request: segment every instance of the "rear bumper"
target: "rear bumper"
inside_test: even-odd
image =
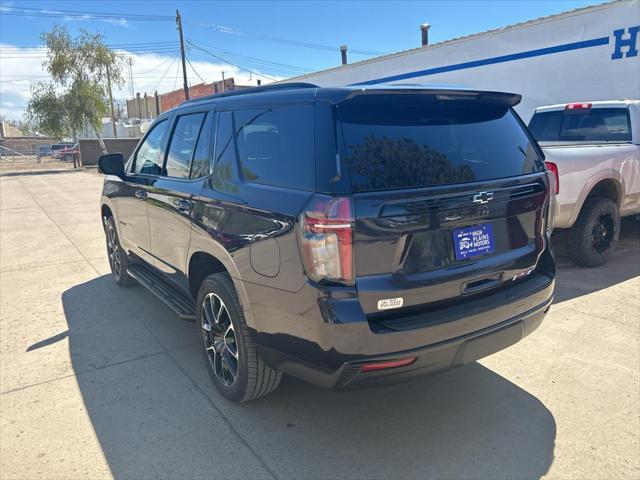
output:
[[[485,329],[450,340],[418,348],[382,355],[361,357],[357,360],[344,362],[336,371],[330,371],[307,363],[280,351],[265,347],[258,348],[265,362],[277,369],[296,377],[321,387],[336,390],[347,390],[403,382],[475,361],[511,346],[538,328],[549,309],[553,299],[551,298],[527,312]],[[362,365],[374,362],[409,358],[417,358],[410,365],[372,372],[361,372]]]
[[[293,293],[253,284],[245,284],[251,304],[247,321],[262,359],[269,365],[287,374],[325,388],[343,389],[401,381],[474,361],[508,347],[528,335],[540,325],[553,300],[555,276],[551,273],[538,273],[532,278],[505,290],[467,302],[397,320],[376,323],[367,318],[360,306],[356,291],[352,289],[306,285],[301,291]],[[360,372],[360,366],[365,363],[402,358],[417,357],[411,365],[374,372]]]
[[[372,318],[363,312],[356,289],[352,287],[323,287],[306,283],[299,292],[288,292],[246,282],[244,286],[250,303],[245,306],[247,321],[262,359],[269,365],[285,373],[325,388],[343,389],[404,380],[477,360],[514,344],[537,328],[551,305],[555,283],[555,263],[548,249],[541,263],[545,266],[529,278],[504,289],[454,304],[397,318]],[[359,368],[362,364],[383,360],[403,359],[409,357],[417,357],[412,364],[387,370],[363,373]]]

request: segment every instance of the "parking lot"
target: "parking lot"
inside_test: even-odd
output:
[[[0,177],[1,212],[0,265],[0,477],[4,479],[31,478],[430,478],[640,478],[640,221],[625,219],[620,244],[612,261],[600,269],[579,269],[560,254],[556,302],[540,329],[515,346],[472,365],[407,384],[379,389],[340,393],[324,391],[286,377],[277,392],[247,405],[228,404],[213,387],[197,349],[197,326],[179,319],[142,288],[119,289],[110,278],[98,208],[102,177],[88,170],[51,173],[28,172]]]

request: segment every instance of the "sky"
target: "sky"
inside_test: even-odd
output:
[[[181,87],[178,36],[175,21],[176,7],[180,10],[187,44],[188,82],[192,85],[231,76],[240,84],[255,85],[258,78],[264,83],[340,65],[339,46],[345,44],[349,47],[348,59],[352,62],[421,46],[419,24],[429,22],[429,44],[604,2],[585,0],[532,0],[398,1],[221,1],[217,2],[203,1],[6,1],[0,0],[0,115],[13,119],[22,118],[32,84],[47,80],[46,70],[41,66],[45,55],[39,36],[56,24],[65,25],[73,36],[81,29],[102,33],[107,44],[132,60],[133,92],[151,93],[156,90],[161,93]],[[131,98],[128,66],[124,71],[125,84],[114,92],[115,99]]]

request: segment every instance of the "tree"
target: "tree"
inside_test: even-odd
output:
[[[27,109],[27,119],[34,129],[55,137],[70,136],[89,125],[93,129],[99,141],[103,154],[107,152],[101,133],[102,119],[107,113],[107,84],[109,74],[112,83],[119,86],[123,83],[121,58],[104,44],[102,34],[81,30],[77,38],[72,38],[65,27],[57,25],[50,31],[42,34],[41,38],[48,50],[47,59],[42,63],[51,77],[51,81],[37,83],[32,87],[31,96]]]

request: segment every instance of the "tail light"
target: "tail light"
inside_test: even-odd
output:
[[[333,197],[321,195],[314,195],[300,218],[300,246],[306,273],[314,281],[326,281],[354,285],[353,229],[353,214],[352,199],[348,197]]]
[[[549,171],[553,174],[555,181],[555,193],[558,194],[559,192],[559,173],[558,168],[556,164],[552,162],[545,162],[545,164],[548,170]]]

